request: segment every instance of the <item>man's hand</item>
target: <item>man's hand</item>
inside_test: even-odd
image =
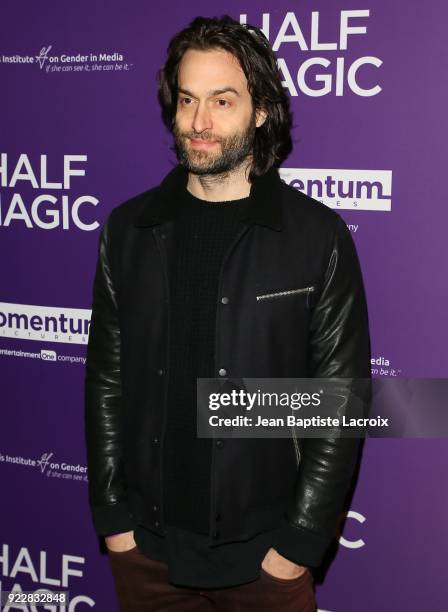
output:
[[[136,545],[134,538],[134,531],[130,531],[125,533],[115,534],[110,536],[106,536],[105,539],[106,545],[108,549],[114,552],[124,552],[131,549],[135,547]]]
[[[308,569],[304,566],[298,565],[290,561],[278,553],[274,548],[270,548],[267,553],[262,563],[262,569],[275,577],[287,579],[291,579],[296,578],[303,574]]]

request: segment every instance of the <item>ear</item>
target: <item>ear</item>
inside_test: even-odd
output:
[[[261,126],[266,120],[268,116],[267,112],[266,110],[262,108],[258,108],[256,111],[256,126],[257,128]]]

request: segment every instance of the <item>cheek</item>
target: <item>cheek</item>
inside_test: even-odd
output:
[[[185,129],[185,128],[191,120],[191,115],[192,113],[187,109],[183,109],[181,110],[177,110],[175,118],[175,124],[181,129]]]
[[[226,116],[226,122],[228,127],[228,131],[236,131],[240,132],[246,130],[250,122],[251,118],[251,113],[250,109],[246,110],[240,109],[234,108],[236,109],[230,109]]]
[[[175,116],[175,126],[179,128],[181,126],[182,122],[182,118],[180,113],[178,111]]]

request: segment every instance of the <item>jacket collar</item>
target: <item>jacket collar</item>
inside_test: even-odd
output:
[[[281,215],[281,188],[282,182],[276,168],[271,168],[267,173],[255,179],[251,186],[248,205],[243,207],[240,216],[241,221],[248,224],[257,224],[269,227],[275,230],[282,230]],[[166,176],[158,187],[151,191],[150,199],[145,199],[134,223],[138,227],[148,227],[174,219],[179,211],[181,200],[178,196],[181,191],[187,187],[188,173],[183,166],[177,164]]]

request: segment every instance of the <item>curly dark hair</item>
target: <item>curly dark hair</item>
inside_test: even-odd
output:
[[[292,117],[289,105],[289,99],[282,85],[274,54],[267,39],[260,29],[250,25],[241,24],[227,15],[212,18],[198,17],[191,22],[188,27],[176,34],[169,43],[167,61],[158,73],[159,88],[158,97],[162,111],[163,122],[169,130],[173,131],[176,113],[178,84],[177,80],[179,64],[184,54],[188,49],[205,50],[220,48],[229,52],[237,58],[247,79],[254,109],[264,109],[267,113],[267,117],[263,124],[256,130],[253,151],[253,163],[249,174],[250,179],[265,174],[273,165],[278,166],[290,154],[292,147],[291,133]]]

